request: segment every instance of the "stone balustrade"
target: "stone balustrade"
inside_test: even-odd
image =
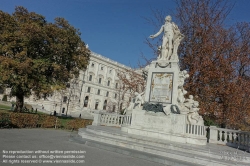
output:
[[[250,151],[250,132],[245,132],[238,130],[234,130],[222,128],[219,128],[215,126],[210,126],[210,127],[198,125],[186,124],[186,134],[190,135],[199,136],[203,137],[201,136],[207,135],[209,142],[208,140],[209,143],[226,145],[231,147],[238,148],[243,150]],[[98,126],[96,125],[114,126],[116,127],[127,126],[131,125],[131,115],[124,115],[105,113],[100,113],[100,112],[94,114],[94,120],[92,124],[93,125]]]
[[[205,134],[205,126],[198,125],[186,124],[186,134],[191,135],[200,136],[204,136]]]
[[[118,127],[129,125],[131,124],[131,115],[123,115],[107,113],[102,113],[98,112],[100,113],[95,113],[94,116],[94,120],[92,124],[93,125],[97,126],[98,125],[113,126]]]
[[[242,149],[248,151],[250,151],[250,132],[246,132],[238,130],[234,130],[222,128],[218,128],[215,126],[210,126],[209,129],[209,143],[220,144],[225,145],[236,148]]]

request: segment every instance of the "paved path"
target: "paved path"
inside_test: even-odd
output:
[[[140,159],[112,152],[94,148],[85,145],[70,141],[70,136],[77,133],[73,133],[66,131],[61,130],[45,129],[0,129],[0,165],[3,166],[15,165],[20,166],[41,166],[39,165],[54,166],[58,165],[67,166],[67,165],[74,166],[127,166],[164,166],[161,164],[155,163]],[[30,163],[28,164],[24,163],[20,163],[21,161],[26,162],[53,162],[57,159],[49,159],[48,155],[55,155],[63,157],[67,157],[71,155],[75,156],[79,155],[79,159],[66,159],[62,158],[56,160],[60,160],[65,162],[72,161],[80,162],[84,161],[86,163],[80,164],[70,164],[54,163],[48,164]],[[66,151],[75,151],[64,155],[57,152],[54,154],[50,153],[50,151],[56,151],[56,150],[65,152]],[[11,151],[19,151],[18,154],[11,154]],[[32,159],[30,155],[36,156],[37,157]],[[15,164],[16,161],[19,161],[19,164]],[[76,152],[81,152],[77,155]],[[3,161],[8,162],[8,163],[3,163]],[[36,150],[38,153],[34,154]],[[9,158],[14,156],[16,158]],[[45,158],[39,158],[39,156],[43,157]],[[9,163],[13,162],[13,164]]]

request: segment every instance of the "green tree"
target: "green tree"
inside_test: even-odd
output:
[[[27,97],[33,94],[39,97],[45,96],[53,93],[53,90],[65,88],[67,83],[73,78],[79,76],[79,70],[86,68],[90,55],[90,51],[86,48],[85,44],[81,39],[79,30],[70,25],[64,18],[55,18],[54,24],[46,21],[44,16],[29,11],[23,7],[16,7],[15,12],[11,15],[0,10],[0,84],[7,84],[11,89],[11,96],[16,96],[16,107],[15,111],[21,112],[23,105],[24,97]]]

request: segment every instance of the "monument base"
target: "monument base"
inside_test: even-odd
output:
[[[132,112],[132,118],[131,125],[129,126],[123,126],[122,125],[121,130],[126,132],[129,134],[140,135],[140,136],[153,138],[166,140],[183,143],[188,143],[198,145],[206,145],[207,141],[205,134],[205,129],[204,125],[192,125],[187,123],[187,115],[181,114],[171,114],[167,116],[162,113],[147,112],[144,110],[140,110],[134,109]]]

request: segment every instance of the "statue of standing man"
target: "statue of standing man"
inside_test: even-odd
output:
[[[180,33],[180,30],[179,30],[177,25],[172,22],[171,21],[171,16],[166,16],[165,20],[165,24],[161,26],[161,29],[154,35],[150,35],[150,38],[154,38],[158,36],[163,32],[164,33],[163,36],[162,45],[160,48],[160,55],[159,59],[162,60],[169,60],[169,58],[173,59],[178,60],[177,51],[179,45],[181,40],[184,38],[184,35]]]

